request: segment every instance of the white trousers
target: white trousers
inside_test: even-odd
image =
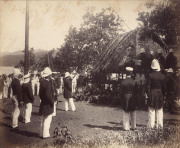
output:
[[[20,110],[18,105],[20,105],[18,103],[17,96],[14,96],[12,97],[14,105],[14,109],[12,113],[12,127],[14,128],[18,126],[18,118],[20,114]]]
[[[52,114],[51,114],[47,116],[41,116],[40,132],[40,137],[41,137],[45,138],[50,137],[50,133],[49,130],[50,132],[50,127],[52,119]]]
[[[56,89],[58,96],[60,93],[60,88],[58,88]]]
[[[25,109],[25,123],[27,123],[31,122],[31,118],[32,108],[32,103],[27,103]]]
[[[35,94],[35,83],[34,82],[30,83],[32,84],[32,90],[34,96]]]
[[[136,128],[136,111],[127,112],[123,111],[123,124],[124,130],[130,130],[130,126],[133,130],[134,129]]]
[[[3,98],[8,98],[8,86],[4,86],[3,89]]]
[[[2,91],[1,93],[0,91],[0,99],[2,99],[3,95]]]
[[[69,109],[69,103],[73,112],[74,111],[76,110],[73,98],[69,98],[71,99],[65,99],[65,111],[68,111]]]
[[[56,100],[54,103],[54,110],[52,116],[56,116],[56,112],[57,102]]]
[[[59,89],[59,93],[63,94],[61,93],[63,93],[62,87],[62,84],[61,84]]]
[[[150,128],[155,128],[153,127],[159,128],[163,128],[163,108],[156,110],[150,107],[148,109],[148,123],[147,127]],[[157,119],[156,122],[156,127],[155,124],[155,117]]]
[[[40,84],[36,84],[37,88],[37,95],[39,95]]]
[[[75,93],[76,91],[77,84],[76,83],[72,83],[72,93]]]

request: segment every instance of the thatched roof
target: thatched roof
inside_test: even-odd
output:
[[[136,29],[131,31],[120,35],[114,39],[109,43],[107,47],[102,53],[100,56],[99,60],[97,62],[94,67],[93,72],[107,71],[111,71],[111,69],[119,68],[132,59],[135,59],[136,57],[140,52],[140,48],[143,47],[145,48],[146,52],[147,55],[150,56],[150,51],[158,52],[156,51],[161,48],[164,54],[166,54],[168,50],[168,48],[166,44],[163,41],[152,29],[148,28],[138,28]]]

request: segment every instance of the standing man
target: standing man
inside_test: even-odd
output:
[[[173,114],[174,110],[174,102],[176,98],[176,84],[179,84],[177,83],[176,82],[176,76],[172,73],[174,73],[172,68],[169,68],[167,71],[167,84],[166,82],[167,90],[167,99],[166,97],[167,101],[167,104],[168,110],[170,114]]]
[[[34,103],[34,98],[31,85],[30,80],[30,74],[28,74],[24,76],[24,83],[22,84],[23,100],[25,104],[25,121],[23,122],[27,123],[31,122],[30,118],[31,120],[32,106],[33,101]]]
[[[42,138],[46,138],[50,137],[50,132],[49,132],[52,119],[52,116],[54,104],[55,99],[53,94],[53,90],[51,80],[52,71],[51,70],[49,67],[47,67],[43,70],[42,77],[45,78],[41,81],[39,94],[41,101],[39,113],[41,116],[41,120],[40,135]]]
[[[70,104],[72,111],[75,111],[76,109],[74,103],[74,101],[72,97],[72,80],[70,76],[70,74],[71,73],[67,72],[65,74],[64,80],[63,78],[64,84],[64,91],[65,105],[65,111],[68,111],[69,109],[68,104]]]
[[[123,112],[123,124],[124,130],[130,130],[130,123],[131,121],[131,126],[132,130],[135,130],[136,128],[136,111],[135,113],[136,105],[136,101],[137,103],[135,95],[136,91],[135,92],[136,87],[136,83],[134,79],[132,79],[132,75],[133,69],[132,67],[126,67],[126,72],[127,76],[126,79],[122,81],[122,90],[123,98],[122,102]]]
[[[171,50],[170,48],[169,53],[166,59],[165,68],[167,69],[172,68],[175,73],[177,69],[177,58],[174,54],[174,52],[172,48]]]
[[[12,115],[12,128],[14,128],[18,127],[18,118],[20,114],[20,111],[19,106],[20,108],[23,104],[22,95],[22,90],[20,82],[19,78],[20,80],[21,73],[19,69],[15,68],[14,69],[14,73],[13,71],[14,77],[12,81],[12,85],[11,83],[12,87],[13,95],[12,99],[14,104],[14,109]]]
[[[146,76],[150,71],[150,66],[152,58],[153,57],[151,57],[152,53],[150,53],[151,55],[148,56],[146,52],[145,48],[140,48],[140,52],[137,56],[137,59],[142,61],[141,65],[142,63],[142,68]]]
[[[166,80],[165,75],[164,75],[160,72],[160,68],[159,61],[156,59],[154,59],[151,64],[151,67],[153,71],[150,73],[148,78],[149,78],[147,83],[148,89],[148,124],[148,128],[154,128],[155,126],[155,117],[157,117],[156,128],[163,128],[163,112],[164,96],[166,92]]]

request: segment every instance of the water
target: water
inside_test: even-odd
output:
[[[13,73],[13,71],[14,67],[8,66],[0,66],[0,75],[5,74],[9,74]]]

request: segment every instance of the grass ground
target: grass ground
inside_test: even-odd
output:
[[[92,104],[85,102],[75,102],[77,110],[76,112],[69,111],[67,112],[64,111],[64,104],[62,96],[59,99],[57,111],[57,116],[53,118],[50,130],[52,136],[57,136],[45,140],[40,138],[39,136],[40,116],[38,115],[39,105],[39,98],[35,96],[35,102],[33,105],[33,109],[31,123],[25,124],[19,121],[19,127],[16,131],[11,129],[11,111],[12,105],[6,100],[4,101],[0,100],[0,147],[3,148],[13,147],[11,148],[20,147],[60,147],[68,147],[66,148],[75,147],[83,147],[87,148],[92,147],[103,148],[130,147],[136,147],[140,148],[149,147],[161,147],[166,148],[173,147],[180,147],[180,120],[178,111],[175,115],[164,113],[164,130],[149,130],[146,128],[147,120],[147,111],[139,110],[137,112],[137,131],[123,131],[122,120],[122,111],[119,106],[113,107]],[[5,106],[6,108],[6,112],[3,112]],[[56,128],[56,134],[54,132]]]

